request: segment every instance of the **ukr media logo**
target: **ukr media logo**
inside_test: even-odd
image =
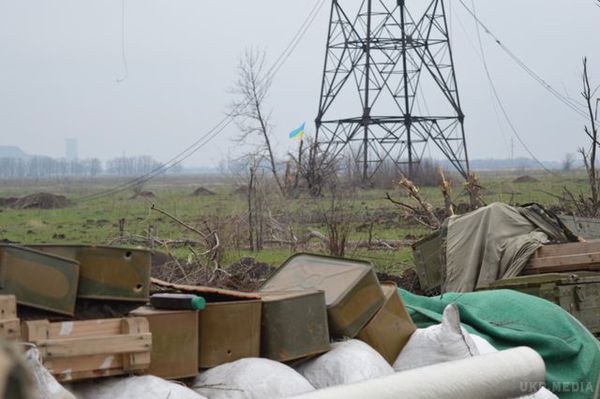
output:
[[[538,382],[521,382],[520,389],[524,392],[536,392],[545,387],[553,392],[557,394],[564,393],[594,393],[594,385],[590,382],[553,382],[551,385],[547,386],[545,384]]]

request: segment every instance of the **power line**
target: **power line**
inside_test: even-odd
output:
[[[124,76],[117,78],[117,82],[120,83],[127,79],[128,75],[128,65],[126,53],[126,40],[125,33],[126,19],[125,21],[126,15],[126,6],[125,1],[127,0],[122,0],[121,5],[121,45],[122,59],[124,70]]]
[[[582,108],[572,100],[562,94],[525,64],[518,56],[505,46],[502,42],[478,17],[475,12],[466,5],[463,0],[458,0],[465,9],[474,19],[479,26],[484,29],[485,33],[492,37],[498,46],[520,67],[546,90],[569,108],[581,116],[587,119],[589,117]]]
[[[184,161],[206,145],[232,123],[234,122],[234,116],[228,115],[222,119],[206,133],[193,143],[164,164],[143,175],[100,192],[80,197],[77,201],[86,201],[93,200],[118,193],[145,182],[163,173]],[[272,79],[290,57],[313,23],[325,3],[326,0],[317,0],[314,5],[293,37],[273,64],[266,74],[265,80]],[[239,107],[243,109],[248,106],[247,102]]]
[[[501,100],[496,87],[493,81],[486,59],[480,32],[479,26],[476,22],[476,31],[481,55],[481,59],[488,81],[492,93],[497,102],[500,109],[508,125],[522,146],[534,161],[540,165],[545,171],[553,175],[556,175],[542,163],[529,148],[521,137],[509,116],[505,107]],[[473,11],[471,13],[474,17],[475,21],[477,21],[475,4],[474,0],[472,0]],[[463,5],[462,0],[460,0]]]

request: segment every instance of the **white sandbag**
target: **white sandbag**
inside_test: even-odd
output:
[[[32,377],[34,394],[40,399],[75,399],[75,396],[66,390],[51,374],[42,364],[39,351],[35,347],[28,350],[25,354],[25,365],[30,372]]]
[[[545,369],[543,359],[530,348],[522,347],[496,353],[432,365],[354,384],[332,387],[299,396],[293,399],[363,399],[367,398],[386,399],[430,399],[434,398],[453,399],[498,399],[513,398],[521,394],[529,392],[544,381]]]
[[[194,390],[210,399],[276,399],[288,397],[314,391],[314,387],[303,377],[293,369],[281,363],[266,359],[256,358],[247,358],[212,368],[199,374],[192,385]]]
[[[416,330],[400,353],[393,365],[394,370],[398,372],[439,363],[467,358],[479,354],[475,343],[468,332],[460,326],[460,320],[458,308],[454,305],[450,305],[445,308],[443,315],[442,323],[423,329]]]
[[[393,366],[395,371],[403,371],[435,364],[499,352],[489,342],[478,336],[469,334],[465,329],[460,326],[460,318],[459,311],[456,305],[448,305],[444,311],[442,323],[423,329],[417,329],[399,355]],[[559,399],[544,387],[535,394],[522,397],[529,399]]]
[[[358,340],[346,340],[348,341],[339,342],[332,344],[332,350],[299,366],[297,370],[317,389],[327,388],[332,386],[349,384],[381,377],[393,374],[394,370],[382,356],[365,342]]]
[[[73,384],[70,388],[78,399],[131,399],[135,398],[152,399],[207,399],[185,386],[178,383],[172,382],[153,376],[135,376],[133,377],[102,379],[98,379],[94,381]]]

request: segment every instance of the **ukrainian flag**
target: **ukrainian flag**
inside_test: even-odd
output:
[[[302,138],[305,132],[305,123],[303,123],[300,127],[294,130],[289,134],[289,138],[291,139],[298,138]]]

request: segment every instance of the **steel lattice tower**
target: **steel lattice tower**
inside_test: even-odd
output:
[[[460,105],[445,9],[443,0],[407,1],[401,0],[332,0],[327,46],[318,114],[316,120],[317,131],[316,143],[332,160],[351,155],[361,166],[363,179],[367,181],[388,161],[411,176],[418,166],[429,143],[433,143],[463,176],[467,176],[469,168],[464,129],[464,116]]]

